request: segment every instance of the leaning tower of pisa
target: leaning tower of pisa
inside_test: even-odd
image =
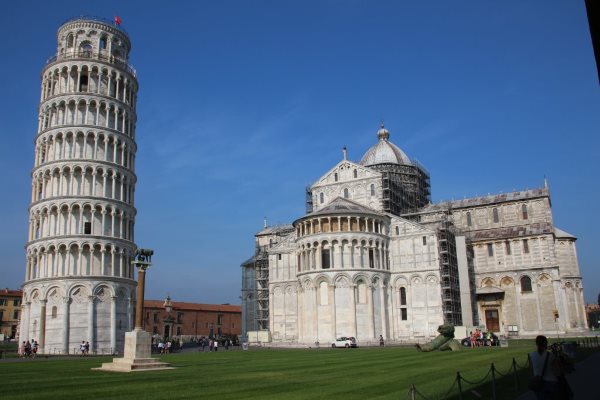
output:
[[[90,341],[90,351],[101,353],[122,352],[125,332],[132,328],[136,284],[130,262],[136,247],[134,243],[134,192],[136,177],[134,171],[136,148],[135,136],[137,81],[135,71],[128,62],[131,45],[128,35],[120,26],[98,18],[78,17],[65,22],[58,30],[56,55],[48,60],[41,73],[41,92],[38,130],[35,139],[35,158],[32,173],[32,196],[29,211],[29,235],[26,247],[26,267],[22,317],[19,330],[21,341],[36,340],[42,353],[51,354],[76,352],[81,341]]]

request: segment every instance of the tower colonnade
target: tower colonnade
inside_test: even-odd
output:
[[[99,197],[111,199],[128,204],[132,204],[133,200],[136,177],[129,170],[114,166],[98,165],[98,163],[79,163],[61,162],[54,165],[44,166],[37,169],[32,173],[33,178],[32,185],[32,195],[31,200],[33,204],[59,197]]]
[[[44,164],[64,160],[91,159],[100,162],[115,164],[134,170],[135,153],[137,149],[133,140],[118,134],[109,129],[104,129],[96,132],[88,127],[86,131],[70,129],[64,130],[54,130],[40,134],[36,140],[34,168]]]
[[[137,178],[134,169],[137,146],[135,142],[136,106],[138,85],[135,71],[128,62],[131,43],[125,31],[111,22],[96,18],[80,17],[66,22],[58,30],[56,55],[49,59],[42,72],[38,130],[36,135],[25,271],[24,296],[26,308],[20,327],[22,340],[38,340],[41,353],[70,352],[82,341],[89,341],[91,351],[108,352],[121,352],[124,344],[124,332],[130,329],[136,282],[131,264],[136,248],[134,241],[135,216],[134,195]]]

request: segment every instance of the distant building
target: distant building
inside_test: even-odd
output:
[[[307,189],[307,213],[289,225],[265,228],[256,234],[256,253],[242,265],[242,293],[243,333],[282,343],[327,343],[340,336],[354,336],[362,343],[373,342],[381,335],[388,340],[416,341],[429,339],[437,335],[436,328],[443,323],[481,327],[495,333],[517,336],[531,336],[548,332],[577,333],[587,329],[583,297],[583,285],[576,254],[575,237],[554,226],[549,189],[545,183],[543,188],[431,204],[429,173],[389,140],[390,132],[382,126],[377,133],[378,140],[358,162],[348,161],[345,148],[343,159]]]
[[[21,309],[23,292],[20,290],[13,290],[6,288],[4,289],[0,289],[0,334],[4,335],[4,339],[8,338],[12,339],[16,338],[18,330],[18,325],[21,314]],[[27,340],[24,337],[23,340]]]
[[[172,308],[169,313],[165,308],[165,301],[155,300],[144,300],[144,329],[152,334],[164,337],[202,337],[239,336],[241,332],[241,306],[224,304],[223,305],[180,302],[175,301],[171,302]]]
[[[600,306],[597,304],[587,304],[586,307],[586,312],[588,320],[589,326],[589,327],[593,329],[598,330],[600,329]]]

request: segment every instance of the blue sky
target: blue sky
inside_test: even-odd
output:
[[[304,189],[340,160],[346,144],[349,158],[357,161],[376,140],[376,132],[382,118],[391,133],[391,140],[430,171],[434,201],[539,187],[546,175],[550,185],[555,225],[578,237],[578,251],[587,302],[595,301],[600,291],[599,253],[594,249],[599,239],[599,162],[600,92],[583,1],[333,1],[272,1],[193,1],[9,2],[0,14],[2,96],[0,100],[0,168],[0,187],[5,190],[0,199],[0,287],[18,288],[24,277],[24,256],[40,86],[40,71],[56,48],[56,31],[63,21],[76,15],[119,16],[133,43],[130,61],[138,72],[139,84],[137,136],[136,243],[155,250],[154,265],[147,277],[147,298],[163,299],[168,293],[177,301],[239,304],[241,280],[240,264],[254,253],[253,234],[261,228],[265,215],[272,224],[290,222],[304,214]]]

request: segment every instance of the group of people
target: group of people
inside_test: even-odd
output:
[[[89,354],[90,346],[89,341],[82,341],[80,345],[80,354],[83,358],[83,356],[88,356]]]
[[[470,346],[472,348],[477,347],[488,346],[492,346],[493,342],[493,338],[491,332],[488,332],[484,334],[482,330],[476,328],[475,332],[471,331],[469,336]]]
[[[26,343],[24,340],[19,348],[19,354],[21,358],[35,358],[39,349],[39,345],[37,341],[32,339],[30,342],[29,339]]]
[[[158,348],[160,354],[167,354],[171,353],[171,350],[173,345],[171,341],[167,341],[163,342],[162,340],[159,340],[158,345],[157,344]]]
[[[210,338],[206,338],[202,337],[204,338],[199,339],[199,344],[200,348],[199,351],[205,352],[207,347],[209,351],[218,351],[219,346],[221,345],[226,348],[224,349],[229,351],[229,347],[234,345],[231,339],[225,339],[220,342],[219,340]]]

